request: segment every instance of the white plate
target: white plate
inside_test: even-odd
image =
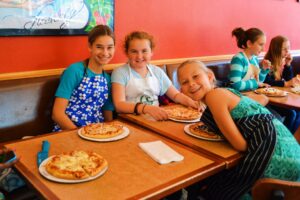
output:
[[[90,181],[95,179],[99,177],[105,173],[107,171],[108,167],[107,165],[102,171],[100,171],[97,175],[83,179],[75,180],[70,180],[66,179],[58,178],[48,173],[46,169],[45,170],[45,166],[48,160],[52,158],[54,156],[52,156],[43,161],[39,167],[39,171],[41,175],[47,179],[55,182],[64,183],[78,183]]]
[[[119,140],[124,138],[128,136],[130,132],[128,128],[123,126],[123,133],[114,137],[110,138],[102,138],[104,139],[93,138],[87,137],[81,134],[81,130],[83,129],[79,129],[78,131],[78,135],[83,138],[87,140],[102,142],[106,142]]]
[[[300,94],[300,87],[293,87],[295,88],[291,88],[291,90],[293,93]]]
[[[193,125],[191,124],[187,124],[189,125],[184,126],[184,129],[185,133],[191,136],[201,139],[211,141],[222,141],[225,139],[221,138],[216,139],[208,138],[197,135],[194,134],[189,131],[189,126]]]
[[[200,116],[199,118],[192,120],[182,120],[171,118],[169,118],[170,120],[178,122],[192,123],[199,122],[200,120]]]

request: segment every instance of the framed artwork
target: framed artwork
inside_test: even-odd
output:
[[[114,29],[114,0],[0,0],[0,36],[43,35],[84,35],[96,25],[101,24],[105,24]]]

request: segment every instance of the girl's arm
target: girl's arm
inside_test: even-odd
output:
[[[136,103],[126,102],[125,90],[125,86],[122,85],[118,83],[113,82],[112,85],[112,93],[114,105],[118,113],[134,113]],[[167,112],[157,106],[141,104],[137,105],[137,109],[136,110],[138,114],[148,114],[152,116],[155,120],[167,120],[168,118]]]
[[[215,89],[208,93],[206,97],[206,103],[207,105],[210,109],[219,129],[234,148],[239,151],[246,151],[247,147],[247,142],[239,131],[232,118],[230,114],[230,109],[237,105],[240,100],[240,97],[230,93],[230,92],[223,89]],[[221,99],[222,101],[219,100]]]
[[[113,119],[113,112],[109,110],[104,110],[103,113],[104,117],[104,121],[107,122],[114,120]]]
[[[65,112],[68,104],[68,100],[64,98],[62,98],[56,97],[55,99],[53,108],[52,113],[52,119],[59,125],[62,130],[65,130],[76,129],[77,127],[66,114]]]
[[[166,93],[167,96],[172,100],[177,103],[179,103],[188,107],[192,107],[193,108],[198,109],[199,105],[199,103],[193,100],[189,97],[180,92],[172,85],[168,88],[168,89]]]

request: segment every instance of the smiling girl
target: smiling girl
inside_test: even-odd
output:
[[[104,25],[98,25],[89,32],[88,39],[88,47],[90,54],[90,58],[80,62],[74,63],[65,70],[61,78],[60,83],[55,95],[56,96],[53,108],[52,118],[56,123],[54,131],[73,129],[92,123],[94,123],[112,120],[112,112],[114,108],[112,102],[110,88],[110,78],[108,74],[104,72],[103,68],[113,57],[115,50],[115,43],[114,34],[108,26]]]
[[[170,99],[177,103],[196,108],[198,108],[198,103],[181,93],[174,87],[169,79],[162,69],[157,66],[150,64],[151,58],[152,58],[154,45],[153,38],[150,34],[140,31],[135,31],[126,36],[124,44],[125,53],[128,59],[128,63],[114,70],[112,74],[112,83],[113,101],[117,112],[123,113],[148,114],[157,120],[165,120],[169,118],[165,110],[161,109],[159,106],[158,96],[166,94]]]
[[[259,87],[263,87],[268,85],[263,82],[267,74],[268,74],[271,63],[267,60],[262,60],[260,68],[257,56],[263,51],[266,41],[266,37],[264,33],[260,30],[256,28],[251,28],[247,30],[241,28],[237,28],[232,31],[232,36],[236,37],[237,45],[242,51],[237,54],[232,58],[229,76],[230,81],[233,88],[240,91],[253,90]]]
[[[213,131],[224,136],[234,149],[243,152],[243,156],[240,162],[235,166],[220,173],[208,180],[206,195],[207,199],[229,199],[227,200],[241,199],[242,196],[250,191],[256,180],[262,177],[294,181],[300,181],[300,147],[296,140],[289,131],[268,109],[237,91],[231,88],[216,88],[214,82],[214,74],[201,61],[189,60],[178,66],[178,79],[181,86],[181,91],[196,101],[202,101],[208,106],[202,115],[201,120]]]

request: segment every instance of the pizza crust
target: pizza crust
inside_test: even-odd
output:
[[[112,138],[123,133],[124,131],[123,126],[119,124],[113,123],[93,123],[95,124],[91,124],[84,127],[82,127],[81,132],[82,135],[89,138],[102,139]]]
[[[101,156],[95,152],[81,151],[71,151],[71,152],[53,156],[50,160],[46,163],[45,168],[48,173],[55,177],[63,179],[74,180],[83,179],[94,176],[101,172],[108,165],[106,160]]]

